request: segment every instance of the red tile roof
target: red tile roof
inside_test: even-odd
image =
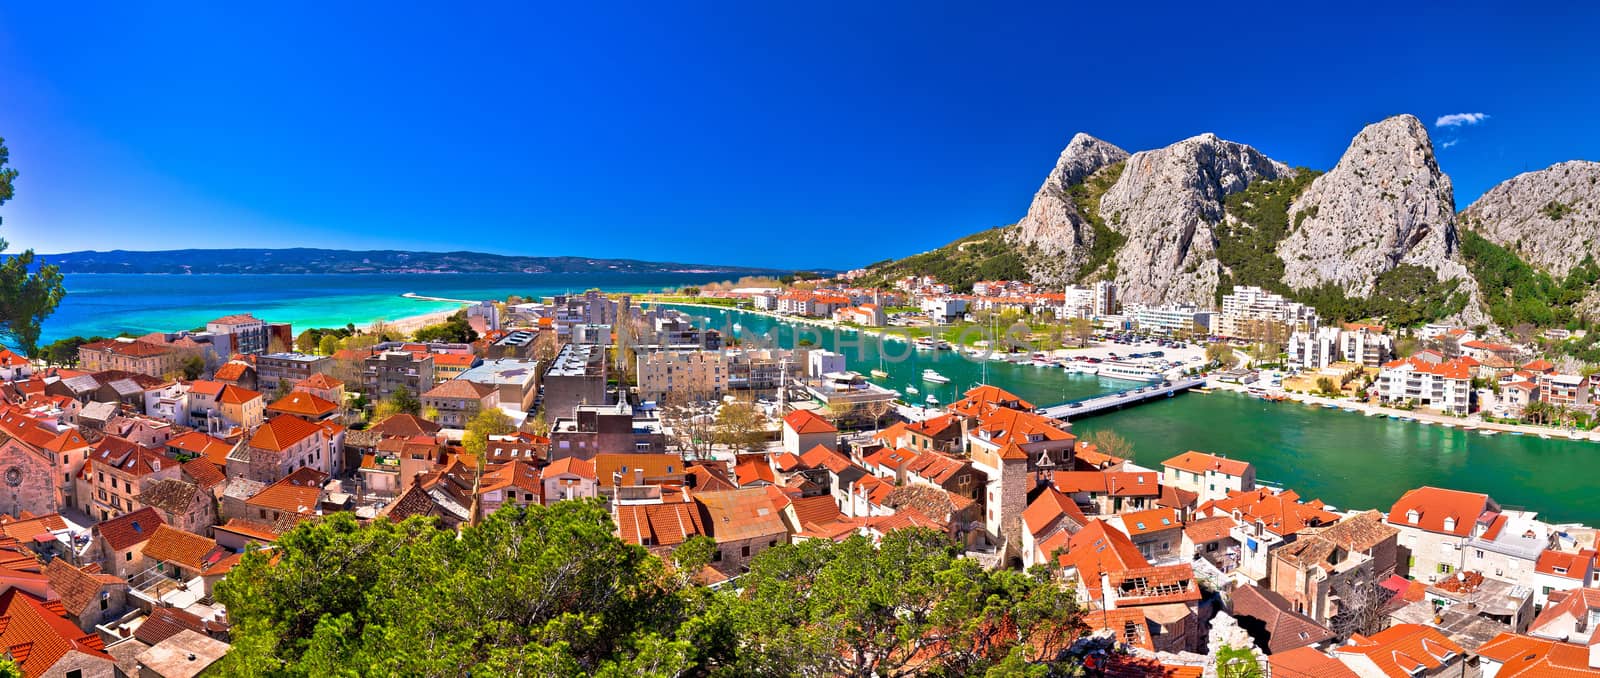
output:
[[[261,392],[260,392],[233,385],[225,385],[217,398],[220,403],[229,404],[244,404],[263,397]]]
[[[340,380],[325,373],[319,373],[314,374],[298,383],[295,388],[301,389],[328,390],[342,388],[345,384]]]
[[[306,392],[300,391],[295,391],[267,406],[266,411],[270,413],[280,413],[298,415],[304,417],[320,418],[335,412],[338,408],[337,404]]]
[[[1348,644],[1335,649],[1336,655],[1364,655],[1387,675],[1402,678],[1413,675],[1418,671],[1433,671],[1452,661],[1461,661],[1463,648],[1434,628],[1415,624],[1397,624],[1369,637],[1364,637],[1359,634],[1351,637]]]
[[[1393,505],[1386,518],[1392,525],[1414,527],[1432,532],[1463,537],[1469,536],[1478,519],[1487,512],[1498,511],[1498,506],[1485,494],[1424,486],[1407,492]],[[1409,515],[1413,510],[1419,515],[1416,524],[1409,521]],[[1448,530],[1445,526],[1447,520],[1454,521]]]
[[[1250,469],[1250,462],[1230,459],[1224,456],[1191,450],[1162,462],[1163,466],[1175,468],[1193,473],[1202,474],[1214,472],[1236,477],[1243,477]]]
[[[246,500],[247,506],[265,508],[291,514],[311,515],[315,513],[319,507],[322,488],[328,477],[328,475],[309,467],[303,467],[263,489],[255,495]]]
[[[1250,524],[1259,523],[1264,529],[1281,536],[1295,534],[1308,527],[1317,527],[1331,525],[1338,521],[1338,515],[1328,511],[1320,500],[1304,503],[1299,501],[1299,495],[1291,490],[1280,491],[1269,488],[1260,488],[1246,492],[1232,491],[1227,498],[1208,502],[1196,510],[1203,515],[1237,514],[1238,520]]]
[[[1338,660],[1310,647],[1302,647],[1275,653],[1267,657],[1274,676],[1299,676],[1305,678],[1359,678],[1358,674]]]
[[[148,540],[157,528],[165,524],[156,510],[150,507],[146,507],[133,512],[104,521],[94,526],[91,530],[102,537],[113,550],[124,550]]]
[[[85,633],[64,616],[65,610],[58,601],[43,601],[13,587],[0,594],[0,637],[0,647],[4,647],[22,670],[24,676],[41,676],[70,652],[76,651],[109,662],[114,660],[104,651],[104,644],[97,634]]]
[[[115,469],[136,477],[141,477],[160,470],[165,466],[169,468],[178,464],[175,460],[168,458],[158,450],[142,447],[128,440],[114,436],[106,436],[97,443],[88,458],[100,468]]]
[[[1582,582],[1587,581],[1590,572],[1595,563],[1596,551],[1591,549],[1587,549],[1574,553],[1558,551],[1548,549],[1541,553],[1536,562],[1536,571],[1543,574],[1574,579]]]
[[[1052,475],[1052,483],[1063,492],[1070,494],[1082,492],[1120,497],[1141,496],[1152,497],[1160,495],[1159,474],[1151,472],[1056,471]]]
[[[1182,525],[1175,510],[1168,508],[1157,508],[1148,510],[1129,512],[1120,514],[1125,528],[1130,537],[1143,535],[1166,530],[1174,530],[1181,529]]]
[[[319,434],[322,430],[318,425],[287,414],[281,414],[271,419],[256,429],[249,442],[250,447],[263,450],[282,451],[310,437]]]
[[[691,502],[672,502],[660,504],[638,505],[618,505],[615,509],[619,537],[629,543],[653,546],[675,546],[693,536],[707,534],[697,506]]]
[[[795,410],[784,417],[785,426],[799,434],[816,434],[837,432],[837,428],[820,416],[809,410]]]
[[[772,498],[763,488],[714,492],[695,493],[694,499],[705,510],[706,526],[718,543],[787,534],[787,530],[773,504]]]
[[[224,555],[214,540],[163,524],[157,527],[141,552],[147,557],[169,563],[173,563],[197,572],[203,570]]]
[[[1475,653],[1481,657],[1493,660],[1501,664],[1496,674],[1496,678],[1563,678],[1600,677],[1600,668],[1592,667],[1589,660],[1589,649],[1580,645],[1504,632],[1477,648]]]
[[[1095,519],[1069,539],[1067,552],[1060,557],[1060,564],[1065,567],[1074,567],[1091,591],[1097,591],[1100,587],[1094,582],[1101,573],[1118,573],[1137,568],[1146,568],[1151,566],[1127,536],[1102,520]]]
[[[1076,503],[1053,486],[1046,486],[1045,490],[1023,511],[1022,518],[1029,532],[1037,537],[1053,526],[1059,524],[1060,518],[1066,518],[1081,528],[1089,522]]]
[[[228,362],[218,368],[214,374],[214,379],[220,382],[237,382],[245,376],[247,371],[253,369],[251,365],[241,362]],[[218,388],[214,390],[207,386],[207,392],[213,393],[220,388],[221,384],[218,384]],[[195,382],[197,385],[202,383],[213,384],[217,382]]]

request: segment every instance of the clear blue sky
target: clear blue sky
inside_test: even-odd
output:
[[[1443,167],[1455,180],[1460,208],[1502,178],[1572,158],[1600,159],[1600,12],[1595,4],[1457,3],[1426,10],[1391,1],[1360,8],[1294,3],[971,3],[889,2],[751,3],[374,3],[360,10],[347,3],[87,3],[0,3],[0,130],[21,173],[17,198],[3,209],[5,238],[40,251],[236,246],[458,249],[801,267],[847,267],[922,250],[982,228],[1016,221],[1071,134],[1083,130],[1135,151],[1207,131],[1253,145],[1290,164],[1329,168],[1362,124],[1407,111],[1430,123],[1450,113],[1485,113],[1480,123],[1433,129]]]

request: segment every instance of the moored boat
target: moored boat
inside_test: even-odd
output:
[[[925,381],[942,384],[945,383],[949,383],[950,379],[932,369],[925,369],[922,374],[922,379]]]
[[[879,369],[873,369],[868,373],[874,378],[879,379],[883,379],[888,377],[889,375],[886,371]]]

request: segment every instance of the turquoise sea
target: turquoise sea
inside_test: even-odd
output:
[[[92,274],[66,275],[67,295],[58,310],[44,323],[44,342],[63,337],[192,329],[225,314],[249,312],[266,321],[292,323],[295,329],[363,324],[376,319],[394,319],[455,307],[453,303],[403,298],[405,293],[444,298],[478,300],[516,295],[534,297],[599,287],[611,292],[644,291],[723,280],[727,275],[686,274],[507,274],[149,275]]]
[[[1595,479],[1600,470],[1600,443],[1501,434],[1492,436],[1287,402],[1275,403],[1226,392],[1187,394],[1074,422],[1072,428],[1081,435],[1107,428],[1130,440],[1138,464],[1157,469],[1162,461],[1191,448],[1251,461],[1263,481],[1297,490],[1305,499],[1318,498],[1341,508],[1387,508],[1407,490],[1426,485],[1488,493],[1504,506],[1537,510],[1545,519],[1600,525],[1600,498]],[[915,403],[930,392],[945,404],[979,381],[996,384],[1042,407],[1140,385],[1048,368],[976,360],[953,352],[917,352],[900,343],[851,332],[835,333],[758,314],[698,308],[684,308],[712,328],[731,328],[748,341],[771,336],[781,347],[792,347],[802,338],[846,355],[851,368],[864,374],[880,366],[891,376],[877,383],[903,392],[908,385],[918,387],[919,395],[907,398]],[[952,380],[943,386],[921,380],[922,370],[932,368]]]

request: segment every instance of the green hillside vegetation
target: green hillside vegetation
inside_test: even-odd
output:
[[[937,249],[896,260],[881,262],[872,265],[872,273],[862,284],[886,286],[895,279],[917,275],[930,275],[959,292],[970,292],[974,283],[983,280],[1027,280],[1029,276],[1022,257],[1015,247],[1005,242],[1003,228],[995,228],[962,238]]]
[[[1307,290],[1296,290],[1292,297],[1315,308],[1324,321],[1344,321],[1379,317],[1392,326],[1411,327],[1450,316],[1462,311],[1470,301],[1470,295],[1458,289],[1459,281],[1442,281],[1432,269],[1412,264],[1403,264],[1377,277],[1373,294],[1365,298],[1347,296],[1342,288],[1330,283]]]
[[[1253,285],[1287,296],[1295,294],[1283,281],[1284,263],[1275,250],[1290,231],[1288,211],[1294,199],[1322,172],[1298,167],[1295,176],[1276,180],[1254,182],[1244,190],[1224,198],[1224,210],[1229,217],[1214,227],[1217,237],[1216,255],[1224,270],[1220,277],[1216,296],[1217,304],[1234,285]]]
[[[1470,230],[1461,229],[1462,254],[1470,271],[1478,282],[1490,315],[1496,324],[1507,328],[1525,325],[1540,327],[1574,326],[1582,322],[1575,313],[1575,307],[1600,279],[1600,268],[1592,256],[1588,256],[1559,283],[1549,274],[1535,269],[1513,252],[1492,242]]]
[[[1123,161],[1105,167],[1094,173],[1083,182],[1069,187],[1066,192],[1079,211],[1090,223],[1093,241],[1085,261],[1075,279],[1079,282],[1093,278],[1110,280],[1116,278],[1115,255],[1126,242],[1126,237],[1109,226],[1099,209],[1101,198],[1120,178],[1127,164]],[[1112,221],[1120,223],[1120,215],[1112,215]],[[1104,265],[1105,271],[1100,275],[1095,275]]]

